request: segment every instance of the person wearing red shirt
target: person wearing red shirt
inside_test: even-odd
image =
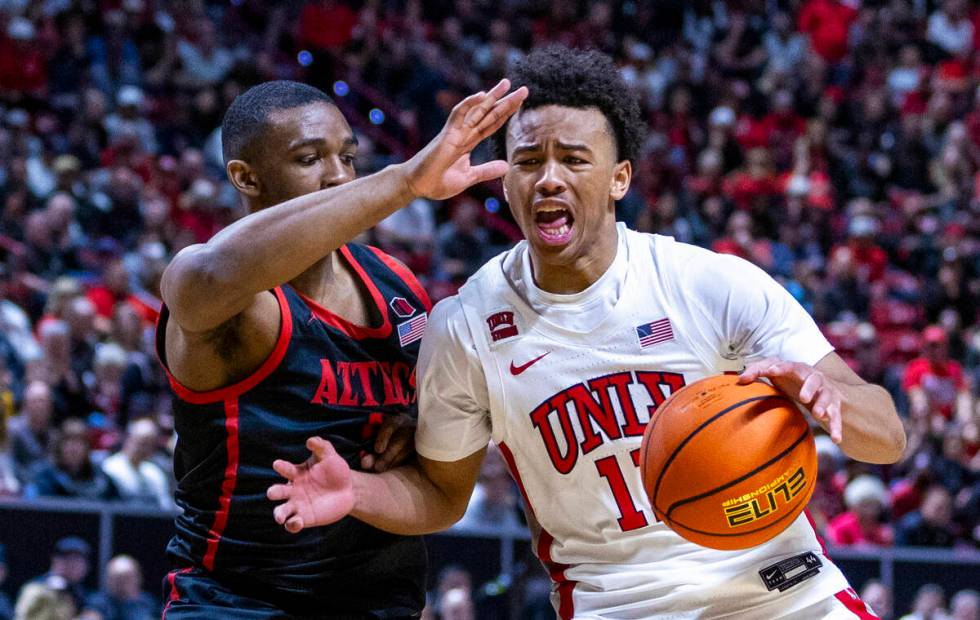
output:
[[[299,41],[317,50],[339,50],[348,44],[352,38],[354,29],[358,20],[357,14],[345,3],[334,0],[319,0],[310,2],[303,7],[300,19]]]
[[[845,489],[844,497],[848,510],[831,520],[827,529],[829,539],[836,545],[889,546],[893,543],[893,532],[888,525],[880,523],[887,496],[887,491],[883,481],[870,475],[862,475],[851,481]]]
[[[848,265],[852,275],[865,284],[880,281],[884,276],[888,262],[887,253],[874,241],[879,229],[878,221],[874,217],[867,215],[854,215],[848,224],[848,230],[849,238],[846,243],[840,244],[833,248],[831,252],[831,261],[838,261],[842,264]]]
[[[839,63],[847,55],[849,28],[859,15],[857,11],[838,0],[809,0],[801,9],[798,20],[799,30],[809,36],[811,45],[815,52],[830,63]]]
[[[972,409],[972,396],[961,365],[956,361],[948,357],[948,337],[944,329],[937,325],[931,325],[922,332],[924,355],[910,361],[906,368],[903,380],[903,389],[907,392],[913,418],[924,418],[936,413],[949,421],[955,416],[964,422],[971,419]]]

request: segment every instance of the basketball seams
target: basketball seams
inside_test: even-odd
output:
[[[677,508],[686,504],[703,499],[727,489],[744,481],[771,466],[792,452],[809,436],[810,431],[808,426],[799,437],[791,444],[781,452],[765,463],[735,479],[725,484],[700,494],[676,501],[669,507],[665,515],[669,519],[670,514]]]
[[[786,397],[778,392],[744,399],[729,406],[702,423],[685,437],[678,445],[664,463],[658,475],[651,498],[651,504],[655,511],[665,515],[667,514],[658,508],[657,497],[663,479],[670,466],[684,448],[696,435],[719,419],[744,405],[769,399],[779,399],[794,404]]]

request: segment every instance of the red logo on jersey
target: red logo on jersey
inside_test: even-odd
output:
[[[390,306],[396,315],[402,318],[407,318],[413,316],[417,310],[403,297],[395,297],[390,302]]]
[[[529,361],[524,364],[516,367],[512,360],[510,367],[510,371],[512,375],[516,376],[522,373],[538,361],[550,353],[549,351]]]
[[[486,320],[489,327],[491,337],[494,342],[518,335],[518,329],[514,321],[514,313],[510,311],[502,311],[489,316]]]
[[[551,396],[530,412],[531,422],[540,435],[555,470],[564,475],[572,471],[580,455],[588,454],[607,441],[628,437],[638,437],[643,435],[647,422],[657,408],[671,395],[685,385],[684,375],[678,373],[641,371],[622,371],[578,383]],[[631,385],[640,385],[652,401],[645,413],[641,412],[630,389]]]

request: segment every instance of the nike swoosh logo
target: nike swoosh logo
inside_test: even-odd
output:
[[[516,367],[512,360],[510,367],[510,371],[512,375],[516,376],[521,374],[531,366],[544,357],[550,353],[549,351],[529,361],[524,364]]]

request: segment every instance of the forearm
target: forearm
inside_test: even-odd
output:
[[[466,507],[466,502],[455,501],[432,482],[417,465],[411,464],[380,474],[352,472],[355,502],[350,515],[383,531],[403,535],[422,535],[447,529],[462,517]]]
[[[906,446],[906,436],[892,399],[885,389],[877,385],[864,383],[859,385],[842,384],[841,389],[843,398],[841,415],[843,431],[840,447],[847,456],[853,459],[869,463],[893,463],[902,457]]]
[[[250,215],[226,227],[205,244],[189,248],[176,257],[165,273],[161,287],[164,298],[176,318],[185,328],[202,330],[217,326],[244,310],[258,293],[290,281],[328,254],[410,201],[412,197],[402,166],[396,164],[370,176],[336,187],[301,196]]]

